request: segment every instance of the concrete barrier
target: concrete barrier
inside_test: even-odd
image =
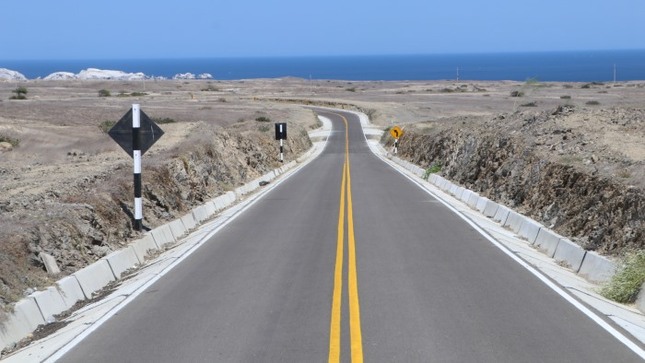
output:
[[[534,243],[540,230],[543,226],[539,223],[525,216],[524,219],[520,226],[519,231],[517,232],[519,236],[524,238],[528,240],[532,244]]]
[[[143,238],[135,241],[131,244],[140,263],[144,262],[146,257],[148,256],[150,251],[155,251],[159,249],[159,246],[155,242],[153,237],[150,233],[146,233]]]
[[[102,259],[72,274],[77,278],[85,297],[88,299],[92,298],[93,293],[101,289],[116,279],[107,261]]]
[[[12,313],[8,314],[7,320],[4,321],[0,330],[0,338],[3,342],[5,347],[18,342],[33,331],[40,325],[46,323],[34,299],[22,299],[15,304]]]
[[[525,218],[524,216],[516,212],[511,210],[509,213],[507,218],[503,225],[505,227],[506,227],[510,228],[513,232],[518,233],[520,229],[522,223],[524,222]]]
[[[638,310],[642,312],[645,312],[645,284],[644,282],[641,286],[637,299],[635,303]]]
[[[59,291],[66,307],[66,310],[72,308],[78,301],[85,300],[85,296],[79,283],[75,276],[66,276],[56,282],[55,288]]]
[[[453,184],[451,182],[444,178],[440,186],[441,190],[447,193],[448,193],[450,188]]]
[[[493,201],[489,200],[488,200],[485,207],[484,208],[483,213],[486,217],[493,218],[496,214],[500,206],[499,204]]]
[[[176,242],[176,240],[173,235],[171,230],[169,224],[165,224],[154,229],[150,231],[155,243],[160,249],[167,244],[170,244]],[[192,215],[191,218],[192,220]],[[183,219],[182,222],[183,224]]]
[[[139,260],[133,247],[129,246],[125,248],[114,252],[103,258],[107,261],[109,265],[112,270],[114,276],[118,279],[120,279],[122,274],[129,269],[135,267],[139,264]]]
[[[466,203],[471,209],[476,209],[477,204],[480,198],[479,194],[474,192],[473,193],[470,197]]]
[[[570,268],[577,273],[580,269],[583,260],[586,254],[586,252],[583,248],[571,241],[565,238],[561,238],[559,241],[553,257],[556,261],[565,263]]]
[[[466,189],[465,189],[461,195],[459,199],[464,203],[467,204],[470,198],[474,193],[473,191]]]
[[[198,213],[202,214],[199,217],[199,222],[202,223],[207,220],[208,220],[213,217],[216,213],[216,211],[214,205],[210,201],[201,206],[201,211]],[[198,217],[194,212],[195,218],[198,218]]]
[[[187,229],[184,225],[181,219],[176,219],[169,223],[168,224],[168,225],[173,236],[175,240],[178,240],[182,237],[187,233]]]
[[[215,198],[212,200],[214,205],[215,205],[216,211],[219,211],[224,209],[231,205],[235,202],[236,198],[236,194],[233,192],[228,192],[225,194]]]
[[[550,257],[554,257],[555,252],[559,243],[562,238],[561,236],[545,228],[541,228],[538,233],[533,245],[537,247],[537,249],[545,254]]]
[[[458,194],[457,196],[459,190],[459,186],[453,183],[450,183],[448,191],[450,195],[457,197],[455,198],[459,198]],[[462,187],[461,191],[462,193],[464,189]]]
[[[487,204],[490,200],[488,198],[481,196],[480,196],[477,202],[476,206],[476,210],[483,214]]]
[[[438,187],[441,190],[445,190],[444,187],[447,181],[447,180],[439,175],[435,175],[434,181],[434,185]]]
[[[611,261],[591,251],[587,251],[581,265],[578,275],[592,282],[601,283],[609,281],[616,271],[616,265]]]
[[[494,216],[493,215],[493,220],[500,223],[502,226],[506,226],[507,219],[511,211],[509,208],[503,205],[499,205],[499,206]]]
[[[29,297],[30,298],[34,299],[45,321],[50,322],[54,321],[54,315],[60,314],[68,308],[60,292],[57,288],[50,286],[46,290],[33,292]]]
[[[197,227],[198,223],[191,212],[184,215],[180,218],[185,227],[187,232],[189,232],[195,228]]]

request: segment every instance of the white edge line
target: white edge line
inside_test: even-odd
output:
[[[546,285],[604,329],[640,357],[645,359],[645,351],[624,334],[620,332],[591,310],[569,294],[539,271],[511,251],[505,246],[496,240],[487,233],[478,225],[421,183],[406,173],[399,169],[399,165],[376,152],[370,147],[372,153],[391,166],[397,171],[439,201],[466,222],[490,242],[535,276]]]
[[[268,188],[257,194],[243,203],[248,203],[205,236],[198,242],[186,250],[182,255],[152,278],[139,287],[120,303],[113,308],[72,339],[43,361],[43,363],[52,363],[61,358],[75,347],[107,321],[140,295],[161,278],[194,252],[227,225],[232,222],[244,212],[265,196],[265,195],[297,173],[305,166],[318,157],[327,146],[329,137],[325,140],[325,145],[308,160],[290,171],[282,175],[279,181],[273,184]]]

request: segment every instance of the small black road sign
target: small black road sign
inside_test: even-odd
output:
[[[278,140],[286,140],[287,138],[287,124],[285,123],[275,123],[275,139]]]
[[[121,148],[125,151],[132,157],[133,155],[133,141],[132,132],[133,134],[132,117],[133,112],[131,108],[108,132],[109,136],[121,146]],[[142,111],[140,111],[140,124],[141,152],[142,156],[164,133],[162,129],[156,124]]]

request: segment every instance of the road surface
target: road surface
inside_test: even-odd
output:
[[[639,362],[639,357],[495,246],[437,200],[373,155],[367,145],[357,117],[351,114],[319,110],[320,114],[333,120],[333,130],[324,153],[248,209],[185,260],[59,360],[63,362],[470,362]]]

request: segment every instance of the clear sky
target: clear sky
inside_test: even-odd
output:
[[[74,59],[269,56],[419,54],[622,49],[645,49],[645,0],[640,0],[389,0],[328,0],[315,2],[303,0],[209,0],[153,1],[121,0],[99,1],[77,0],[33,0],[29,1],[1,1],[0,6],[0,59]]]

